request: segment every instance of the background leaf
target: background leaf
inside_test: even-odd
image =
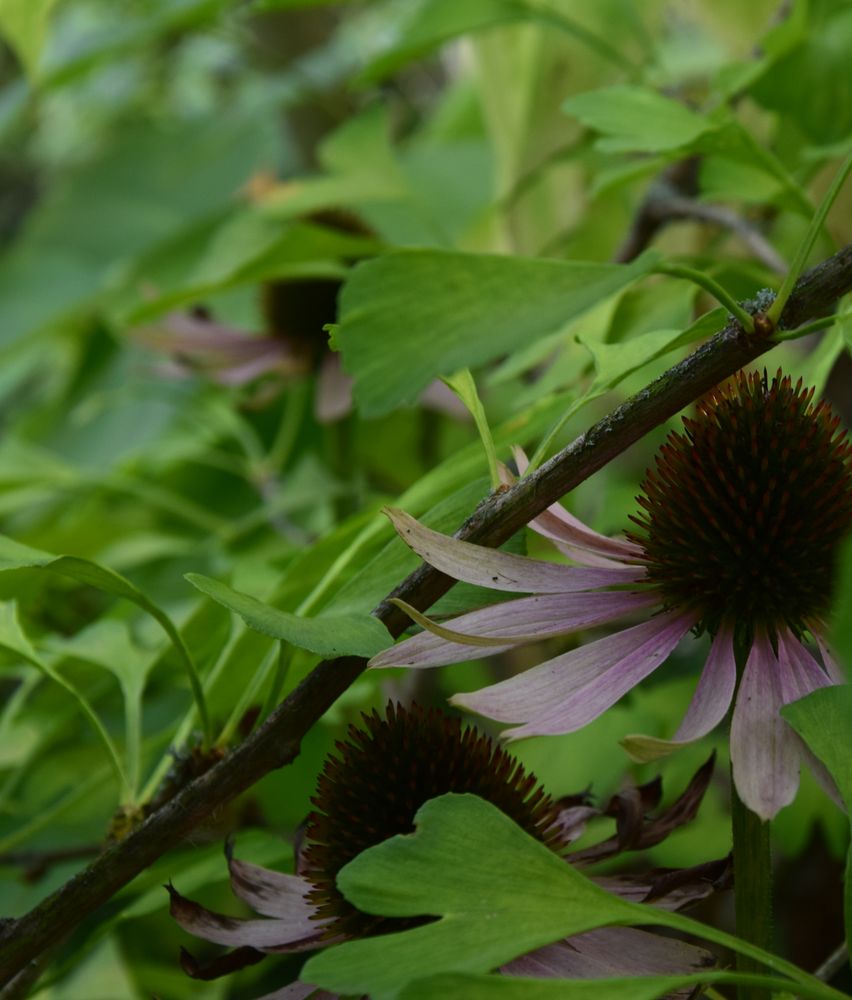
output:
[[[413,399],[434,377],[486,363],[551,332],[569,320],[652,270],[656,255],[648,254],[629,265],[552,261],[414,250],[394,253],[357,266],[340,295],[340,323],[334,334],[335,345],[342,351],[345,369],[355,378],[355,398],[364,416],[377,416]]]
[[[36,77],[41,53],[46,39],[51,11],[58,0],[0,0],[0,31],[15,50],[26,68],[28,75],[32,78]]]
[[[368,614],[327,615],[315,618],[305,618],[277,609],[243,593],[234,590],[223,583],[198,574],[187,574],[187,580],[214,600],[236,613],[252,628],[264,634],[326,657],[340,656],[349,654],[370,657],[390,645],[391,639],[385,628],[379,620]]]
[[[846,806],[848,812],[852,812],[852,685],[842,685],[820,689],[783,708],[781,713],[805,741],[808,746],[825,766],[834,780]],[[852,844],[847,855],[845,881],[845,918],[847,942],[852,954]]]
[[[635,86],[615,86],[570,97],[562,106],[565,111],[604,136],[598,145],[609,152],[642,152],[653,153],[671,150],[690,145],[717,127],[706,118],[690,110],[682,103],[647,88]]]

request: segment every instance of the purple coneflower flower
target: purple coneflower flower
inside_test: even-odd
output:
[[[779,372],[775,378],[743,373],[699,402],[695,419],[683,418],[685,433],[671,433],[645,478],[635,530],[622,540],[598,535],[556,504],[530,523],[580,567],[543,562],[470,544],[431,531],[401,511],[389,512],[402,539],[434,567],[458,579],[499,590],[534,594],[463,615],[440,627],[413,613],[429,629],[375,656],[370,666],[431,667],[475,658],[529,641],[599,625],[638,611],[653,611],[647,620],[556,657],[503,682],[451,699],[454,703],[497,721],[521,724],[504,734],[510,739],[572,732],[590,723],[660,665],[688,632],[709,633],[712,641],[705,667],[686,715],[671,741],[631,735],[623,743],[634,758],[648,760],[707,735],[725,717],[737,688],[737,649],[746,652],[731,724],[731,754],[734,780],[741,799],[765,820],[795,798],[804,746],[779,714],[780,707],[821,687],[844,680],[824,640],[839,547],[852,522],[852,448],[830,408]]]
[[[662,841],[672,830],[694,817],[712,773],[712,759],[700,769],[679,799],[657,817],[648,818],[662,795],[659,780],[619,794],[603,809],[594,808],[584,794],[554,801],[514,758],[487,737],[440,710],[388,705],[384,719],[376,712],[363,716],[364,727],[350,726],[347,742],[336,743],[336,756],[329,756],[319,779],[303,842],[297,854],[297,874],[284,874],[238,860],[227,851],[233,893],[263,916],[258,919],[235,919],[211,911],[187,899],[170,886],[171,913],[184,929],[196,936],[234,949],[204,967],[184,950],[182,966],[193,978],[212,979],[259,961],[267,954],[310,951],[351,938],[401,931],[434,918],[385,918],[361,912],[344,898],[335,884],[339,870],[364,850],[394,835],[413,832],[416,812],[427,800],[449,792],[477,794],[494,804],[532,836],[560,854],[580,835],[591,816],[608,815],[618,820],[615,836],[569,855],[573,864],[591,864],[627,850],[646,849]],[[698,971],[714,963],[712,954],[679,940],[628,927],[612,927],[576,935],[515,959],[501,970],[507,974],[583,978],[623,974],[672,974]],[[637,902],[652,898],[654,905],[675,909],[711,894],[729,875],[727,859],[690,869],[598,878],[599,885]],[[299,981],[266,996],[262,1000],[295,1000],[312,995],[316,987]]]

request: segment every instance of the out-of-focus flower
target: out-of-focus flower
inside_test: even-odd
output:
[[[159,368],[160,373],[172,377],[185,377],[192,374],[200,374],[223,385],[242,386],[263,375],[273,373],[283,376],[304,375],[311,369],[306,355],[285,339],[264,335],[256,335],[215,321],[201,308],[188,313],[170,313],[157,325],[138,331],[137,338],[146,346],[170,356],[170,361]]]
[[[487,737],[438,710],[388,705],[384,719],[377,713],[363,717],[363,727],[350,726],[347,742],[338,742],[319,779],[303,843],[297,855],[297,874],[283,874],[238,860],[227,851],[232,890],[263,917],[259,919],[235,919],[211,911],[187,899],[170,886],[171,914],[190,934],[234,949],[205,967],[184,950],[182,966],[194,978],[212,979],[263,959],[265,954],[313,950],[342,940],[404,930],[432,918],[403,919],[379,917],[362,912],[344,898],[335,884],[339,870],[364,850],[395,835],[413,832],[416,812],[427,800],[449,792],[477,794],[494,804],[532,836],[560,854],[580,836],[591,816],[607,815],[616,818],[616,833],[608,839],[570,855],[571,864],[588,865],[627,850],[646,849],[662,841],[671,831],[694,817],[712,773],[712,759],[698,772],[677,802],[655,817],[649,815],[659,804],[662,789],[658,780],[615,796],[603,809],[593,807],[585,794],[554,801],[514,758]],[[508,974],[532,974],[582,978],[612,974],[657,974],[696,971],[714,962],[710,953],[680,941],[632,928],[614,927],[577,935],[517,959],[501,970]],[[639,902],[650,898],[656,906],[678,908],[712,893],[728,876],[727,860],[695,868],[597,879],[605,888]],[[263,1000],[308,997],[316,987],[295,982]]]
[[[163,377],[182,378],[199,375],[224,386],[245,386],[267,376],[267,386],[256,394],[254,406],[266,405],[289,382],[315,375],[314,416],[319,423],[330,424],[347,416],[353,408],[353,380],[342,368],[340,354],[330,349],[326,326],[336,321],[337,298],[343,283],[342,277],[309,275],[264,280],[259,286],[259,308],[264,332],[259,333],[218,322],[203,305],[187,312],[171,312],[156,323],[135,329],[134,337],[145,346],[169,358],[156,368]],[[345,258],[350,264],[380,246],[371,229],[356,214],[339,208],[313,212],[301,221],[339,235],[362,238],[365,243],[358,256]],[[422,406],[464,420],[469,416],[461,401],[444,383],[436,380],[420,396]],[[258,178],[256,190],[251,190],[253,200],[261,200],[269,179]]]
[[[647,620],[553,658],[521,674],[476,692],[454,696],[452,702],[495,720],[522,724],[505,733],[510,738],[573,732],[591,722],[660,665],[688,632],[709,633],[712,641],[705,667],[686,715],[671,741],[632,735],[623,742],[634,758],[648,760],[703,737],[722,721],[737,691],[731,727],[732,772],[741,799],[765,820],[795,798],[804,746],[779,713],[780,707],[816,689],[844,680],[824,641],[838,549],[852,522],[852,447],[828,407],[780,372],[770,382],[765,374],[743,374],[700,401],[695,419],[684,418],[684,433],[671,433],[645,478],[635,530],[624,539],[607,538],[590,530],[557,503],[530,524],[580,566],[557,565],[485,548],[435,533],[399,510],[390,515],[402,539],[436,568],[458,579],[499,590],[536,595],[475,611],[438,626],[417,615],[428,630],[375,656],[370,666],[434,667],[510,648],[520,643],[603,624],[635,612],[653,612]],[[830,781],[815,760],[811,761],[818,778]],[[744,661],[737,690],[737,650]]]

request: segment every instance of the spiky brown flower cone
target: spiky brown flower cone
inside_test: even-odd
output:
[[[742,374],[700,401],[696,419],[684,419],[685,433],[672,433],[657,456],[655,469],[647,473],[638,501],[645,513],[632,518],[642,531],[628,536],[643,547],[649,582],[658,587],[667,606],[697,612],[700,629],[715,634],[723,622],[752,637],[755,628],[764,628],[771,637],[784,625],[798,635],[829,611],[839,542],[852,523],[852,446],[826,403],[813,404],[813,392],[779,373],[770,382],[765,373]]]
[[[326,935],[364,936],[412,925],[413,921],[391,920],[364,914],[348,903],[335,886],[335,877],[342,867],[366,849],[395,835],[413,832],[415,814],[427,800],[449,792],[475,794],[490,801],[533,836],[555,850],[563,846],[557,805],[540,787],[536,778],[489,738],[443,712],[414,705],[407,709],[388,703],[385,719],[376,712],[363,716],[364,728],[350,727],[347,741],[336,743],[336,754],[328,757],[312,802],[317,808],[308,818],[304,874],[316,887],[310,898],[318,907],[317,918],[331,918]]]

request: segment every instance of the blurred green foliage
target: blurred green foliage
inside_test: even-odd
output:
[[[2,551],[0,656],[0,911],[21,915],[184,781],[245,735],[328,651],[367,652],[377,639],[367,614],[417,563],[378,511],[388,502],[451,532],[488,492],[487,461],[472,420],[436,378],[470,367],[501,460],[514,444],[553,451],[720,326],[725,315],[706,294],[680,279],[649,275],[654,259],[674,259],[705,271],[738,299],[779,284],[778,262],[793,260],[813,210],[852,143],[852,4],[839,0],[743,3],[610,0],[388,0],[344,4],[218,0],[0,0],[0,532],[39,556]],[[396,696],[434,703],[537,661],[536,649],[411,677],[396,670],[362,677],[308,735],[296,764],[267,778],[132,883],[57,948],[35,994],[42,1000],[122,1000],[152,996],[241,1000],[281,986],[299,967],[287,958],[205,985],[185,978],[176,961],[180,943],[204,953],[168,919],[163,881],[224,912],[241,912],[227,889],[220,844],[235,831],[243,858],[287,869],[324,755],[359,714]],[[704,660],[691,643],[640,689],[584,731],[517,747],[554,795],[589,789],[600,798],[656,772],[628,761],[616,743],[626,731],[671,736]],[[656,865],[698,864],[729,849],[724,733],[659,764],[670,801],[715,745],[721,759],[699,819],[645,856]],[[816,858],[814,878],[827,884],[849,836],[845,818],[809,782],[773,828],[783,864]],[[622,531],[663,427],[566,498],[569,508],[601,531]],[[825,391],[849,420],[848,320],[820,336],[776,348],[769,361]],[[624,247],[648,194],[692,205],[652,234],[654,253],[636,260]],[[843,192],[812,252],[813,263],[850,240],[850,193]],[[433,609],[439,616],[480,605],[493,595],[460,585]],[[208,741],[189,683],[196,670],[209,720]],[[791,947],[794,904],[779,914],[779,944]],[[38,568],[56,557],[87,571],[61,575]],[[849,667],[849,606],[836,633]],[[554,558],[531,538],[530,552]]]

